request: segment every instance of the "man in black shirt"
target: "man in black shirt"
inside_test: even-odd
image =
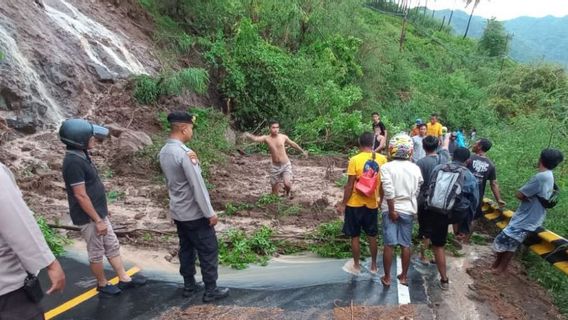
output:
[[[372,128],[376,138],[375,143],[375,149],[376,151],[380,151],[384,149],[386,145],[387,137],[387,132],[386,128],[384,124],[381,120],[380,116],[377,112],[373,112],[375,113],[372,113]]]
[[[425,206],[425,194],[430,184],[431,174],[437,166],[445,164],[450,161],[450,156],[448,150],[448,136],[444,141],[443,145],[439,148],[439,139],[433,136],[426,136],[422,142],[422,146],[426,154],[426,156],[416,162],[417,166],[420,168],[424,181],[421,187],[418,199],[418,212],[417,212],[419,227],[418,236],[422,241],[422,245],[420,248],[420,261],[425,264],[429,262],[428,261],[425,255],[425,249],[429,247],[432,227],[432,222],[429,218]]]
[[[471,234],[473,224],[473,220],[476,220],[482,216],[482,212],[481,208],[485,191],[487,181],[489,181],[492,192],[495,198],[498,203],[499,207],[504,207],[506,203],[502,200],[498,183],[496,177],[496,169],[493,163],[486,155],[492,146],[490,140],[484,138],[479,140],[473,145],[472,150],[474,153],[469,159],[467,165],[468,168],[476,178],[478,183],[479,195],[480,200],[475,215],[470,219],[460,224],[459,229],[459,233],[467,242],[467,240]]]
[[[62,168],[68,199],[71,219],[73,223],[81,228],[81,233],[86,242],[91,271],[97,279],[97,289],[101,294],[110,295],[118,295],[122,290],[146,284],[146,279],[142,276],[136,276],[130,277],[125,271],[120,254],[120,245],[108,218],[109,214],[104,186],[99,176],[96,168],[89,155],[88,150],[94,147],[96,138],[105,138],[108,134],[108,129],[94,125],[85,120],[79,119],[69,119],[62,124],[59,133],[61,141],[68,146]],[[108,283],[104,272],[103,261],[105,255],[120,279],[117,286]]]

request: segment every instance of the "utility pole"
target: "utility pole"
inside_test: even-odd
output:
[[[446,17],[444,14],[443,19],[443,20],[439,30],[440,31],[443,29]]]

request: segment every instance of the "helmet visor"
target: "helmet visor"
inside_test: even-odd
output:
[[[109,134],[109,130],[107,128],[93,124],[93,136],[97,139],[98,139],[102,140],[107,138]]]

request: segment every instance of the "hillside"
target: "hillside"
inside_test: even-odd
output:
[[[513,34],[513,38],[511,43],[510,56],[514,59],[520,62],[542,62],[544,61],[558,63],[568,68],[568,56],[566,53],[568,49],[568,17],[559,17],[547,16],[542,18],[526,17],[519,17],[514,19],[503,21],[505,27],[508,33]],[[468,13],[462,11],[456,10],[453,15],[451,23],[453,29],[457,35],[463,35],[466,28],[469,17]],[[468,34],[473,38],[477,38],[481,37],[486,23],[486,19],[478,16],[473,16]],[[449,18],[450,10],[441,10],[434,13],[438,19]]]

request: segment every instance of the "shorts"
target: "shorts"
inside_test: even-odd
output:
[[[288,162],[284,164],[279,164],[277,165],[273,163],[271,167],[270,178],[271,184],[274,185],[279,183],[283,183],[287,176],[290,180],[291,180],[293,176],[291,162]]]
[[[399,217],[396,222],[392,222],[389,216],[388,212],[383,212],[383,233],[384,245],[393,246],[400,245],[404,247],[411,247],[413,219],[414,219],[412,215],[402,214],[399,213]]]
[[[112,258],[120,255],[120,245],[107,216],[103,220],[107,226],[107,234],[104,236],[97,235],[96,228],[96,223],[92,221],[89,223],[81,226],[81,234],[85,241],[86,241],[88,257],[90,263],[101,263],[105,255],[108,258]]]
[[[44,319],[44,313],[39,303],[32,302],[25,293],[23,288],[21,288],[1,296],[0,297],[0,319],[5,320],[40,320]]]
[[[344,223],[342,231],[346,235],[352,237],[359,237],[361,233],[361,228],[367,236],[372,237],[376,237],[378,234],[378,208],[370,209],[364,206],[362,207],[353,207],[347,206],[345,210],[344,219]]]
[[[527,238],[530,232],[512,227],[506,227],[503,231],[498,234],[493,243],[493,250],[498,253],[507,252],[515,252],[526,238]]]
[[[448,234],[448,228],[450,224],[448,216],[434,212],[427,211],[426,214],[430,228],[431,232],[430,238],[432,245],[438,247],[442,247],[446,245]]]

